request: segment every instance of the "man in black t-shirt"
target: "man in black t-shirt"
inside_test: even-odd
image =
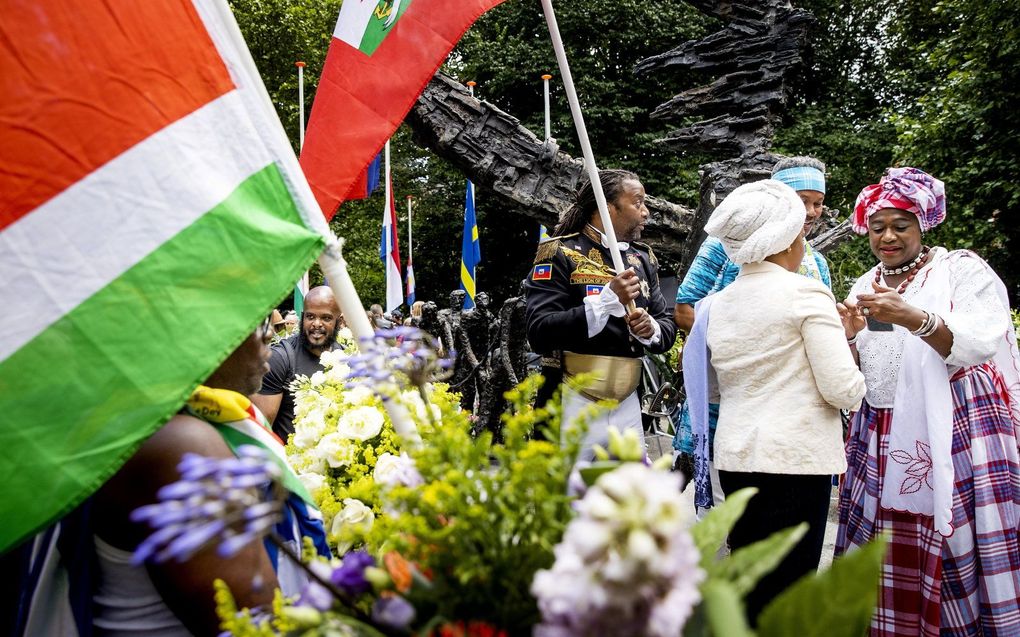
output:
[[[340,312],[332,291],[329,287],[321,286],[309,291],[304,300],[304,308],[299,332],[273,345],[269,364],[271,369],[263,376],[261,390],[251,399],[272,423],[273,431],[286,442],[288,435],[293,432],[294,398],[289,386],[297,375],[309,376],[324,369],[319,360],[322,352],[337,348],[336,336],[340,326]]]

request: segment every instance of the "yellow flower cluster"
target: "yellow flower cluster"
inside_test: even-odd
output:
[[[379,396],[366,387],[348,388],[346,378],[349,369],[346,363],[348,354],[335,349],[322,355],[323,370],[310,378],[298,377],[292,387],[295,392],[295,432],[290,436],[286,449],[290,463],[320,508],[329,537],[335,548],[345,549],[362,542],[375,516],[383,514],[379,505],[379,488],[374,478],[377,461],[385,454],[396,456],[401,452],[400,441]],[[420,427],[446,410],[459,409],[459,397],[449,392],[446,385],[438,383],[430,388],[429,397],[432,407],[428,408],[418,391],[404,391],[393,398],[405,406]],[[361,523],[350,524],[353,518]]]

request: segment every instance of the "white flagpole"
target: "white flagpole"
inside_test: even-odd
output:
[[[303,68],[307,65],[302,60],[295,63],[298,70],[298,84],[299,118],[299,148],[303,149],[305,134],[305,114]]]
[[[304,115],[304,109],[303,70],[306,65],[302,60],[295,63],[298,73],[298,91],[299,113],[299,152],[303,147],[305,134]],[[309,289],[309,272],[306,270],[302,275],[296,286],[303,296],[306,295]],[[299,317],[299,321],[304,320]]]
[[[548,142],[551,138],[550,100],[550,80],[553,76],[550,74],[542,74],[542,78],[544,86],[544,112],[545,134],[545,140]]]
[[[623,272],[624,266],[614,228],[611,221],[604,192],[601,183],[581,110],[553,9],[551,0],[542,0],[542,4],[562,79],[583,153],[585,167],[592,185],[604,233],[607,239],[614,269],[618,272]],[[628,304],[628,309],[633,310],[633,304]]]
[[[544,107],[545,141],[548,145],[551,139],[550,86],[551,74],[546,73],[542,75],[544,96]],[[540,224],[539,243],[548,238],[548,230],[544,224]]]
[[[477,201],[475,197],[475,190],[473,182],[469,179],[468,181],[470,186],[472,201],[475,205],[476,217],[477,221]],[[477,82],[471,80],[466,83],[469,88],[470,95],[473,97],[475,96],[475,87],[477,84]]]

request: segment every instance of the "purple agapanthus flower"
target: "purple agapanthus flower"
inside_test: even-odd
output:
[[[399,596],[380,597],[374,604],[372,610],[372,620],[378,624],[399,630],[406,630],[414,620],[416,615],[414,607],[405,599]]]
[[[162,487],[157,493],[159,502],[138,508],[130,514],[133,522],[147,522],[155,531],[137,547],[131,562],[137,565],[149,560],[160,562],[169,560],[184,561],[206,546],[219,542],[220,555],[228,556],[235,553],[248,543],[268,532],[280,518],[283,504],[281,489],[273,489],[281,496],[267,501],[265,496],[271,485],[278,484],[282,470],[262,448],[248,445],[239,447],[235,458],[211,458],[189,453],[185,454],[178,466],[182,480]]]
[[[343,558],[341,565],[333,571],[329,578],[338,589],[351,596],[356,596],[368,591],[372,586],[365,577],[365,569],[376,564],[375,559],[369,554],[361,549],[346,554]]]
[[[334,596],[330,590],[318,582],[313,579],[310,579],[301,593],[296,603],[297,606],[307,606],[323,612],[328,610],[332,607],[336,600]],[[309,569],[323,579],[329,578],[331,574],[330,566],[326,562],[320,561],[314,561],[308,564]]]
[[[430,382],[444,379],[451,374],[453,359],[439,357],[437,340],[418,328],[402,326],[389,329],[377,330],[373,336],[362,338],[359,344],[361,353],[346,360],[350,370],[348,377],[348,386],[366,384],[373,387],[383,383],[394,383],[396,374],[404,376],[412,385],[421,387]]]

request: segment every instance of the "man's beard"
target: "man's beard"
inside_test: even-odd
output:
[[[336,342],[337,337],[340,327],[339,322],[337,322],[331,335],[328,335],[324,343],[320,346],[313,345],[309,340],[306,329],[302,326],[298,333],[298,339],[299,343],[305,350],[310,351],[316,348],[329,349],[332,343]]]

